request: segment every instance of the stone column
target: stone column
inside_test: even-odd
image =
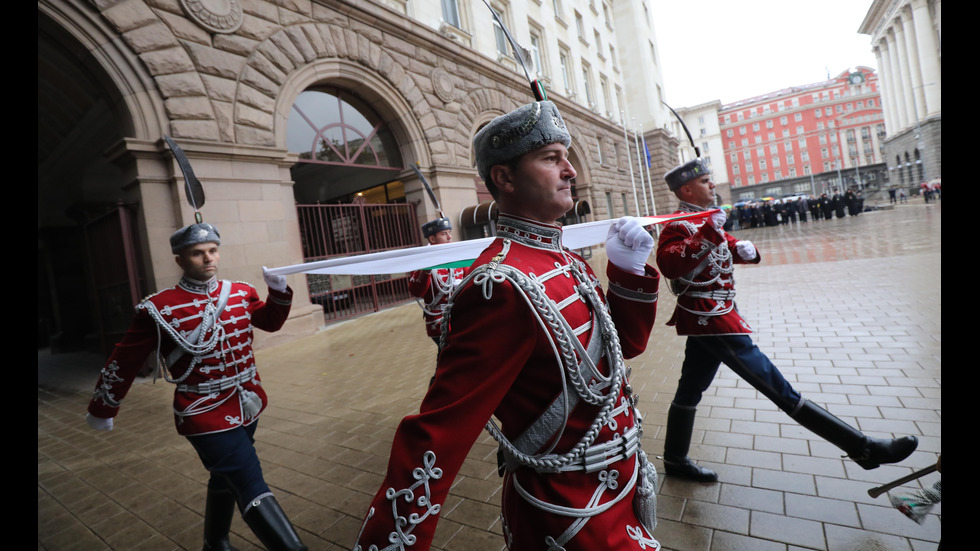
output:
[[[908,54],[904,31],[900,17],[892,21],[895,39],[894,43],[897,55],[897,66],[899,74],[899,83],[902,93],[902,107],[906,122],[906,126],[914,126],[917,119],[915,111],[914,101],[912,98],[912,83],[910,77]]]
[[[905,38],[905,50],[907,54],[911,98],[914,103],[914,112],[917,120],[923,118],[926,112],[926,105],[924,96],[923,83],[920,65],[919,49],[917,43],[916,31],[913,25],[912,13],[909,7],[905,6],[900,11],[900,16]]]
[[[882,38],[873,50],[878,61],[879,73],[878,87],[881,98],[881,104],[886,126],[889,130],[898,128],[894,112],[894,107],[893,92],[887,77],[891,74],[887,44]]]
[[[885,33],[885,39],[888,43],[889,71],[887,74],[889,87],[892,93],[894,112],[896,125],[891,130],[891,134],[896,134],[907,127],[909,123],[909,119],[904,108],[905,102],[900,72],[899,59],[897,51],[897,46],[894,34],[893,29],[889,28]]]
[[[925,113],[919,115],[925,118],[939,115],[941,111],[941,74],[936,33],[933,28],[926,0],[911,0],[912,18],[916,34],[919,61],[922,75],[925,104]]]

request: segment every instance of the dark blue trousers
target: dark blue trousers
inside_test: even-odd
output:
[[[726,365],[765,396],[786,413],[792,415],[798,410],[802,403],[802,397],[785,379],[776,366],[761,352],[748,335],[723,335],[719,336],[688,336],[685,358],[679,383],[673,402],[679,406],[694,407],[700,402],[704,391],[710,386],[721,363]]]
[[[235,496],[241,511],[256,497],[271,492],[263,477],[260,463],[254,447],[254,434],[257,426],[257,421],[246,427],[240,427],[227,431],[212,434],[191,436],[187,437],[197,452],[204,466],[211,474],[208,486],[209,491],[220,492],[231,491]]]

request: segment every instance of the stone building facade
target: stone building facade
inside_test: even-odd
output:
[[[915,188],[919,183],[941,177],[941,0],[874,0],[859,29],[859,33],[870,35],[872,47],[877,59],[882,79],[882,95],[887,132],[885,143],[885,155],[892,185]]]
[[[185,150],[208,194],[203,216],[223,231],[221,276],[259,282],[261,267],[302,263],[303,247],[294,194],[294,169],[301,155],[288,147],[289,123],[297,97],[305,91],[324,90],[348,98],[383,121],[400,166],[389,167],[420,222],[437,215],[409,166],[417,161],[451,219],[479,201],[471,139],[482,124],[530,100],[527,83],[514,64],[488,56],[410,13],[413,2],[337,0],[42,0],[38,2],[39,334],[61,335],[66,349],[93,321],[84,310],[128,310],[137,294],[172,285],[179,273],[166,240],[171,232],[194,218],[185,200],[180,171],[161,136],[170,134]],[[601,219],[624,214],[618,205],[609,213],[605,194],[632,198],[622,128],[607,109],[549,90],[572,134],[572,160],[578,172],[575,190],[578,198],[593,205],[592,218]],[[289,283],[298,292],[290,319],[276,340],[313,333],[322,323],[322,311],[306,297],[304,276],[290,276]],[[101,285],[94,273],[123,257],[131,259],[124,281]],[[663,155],[655,169],[657,181],[672,163],[672,156]],[[112,320],[121,316],[100,312],[99,319]],[[98,231],[98,221],[119,214]],[[670,149],[654,142],[651,152]],[[113,333],[113,327],[101,327],[101,335]],[[494,32],[488,16],[486,33]]]

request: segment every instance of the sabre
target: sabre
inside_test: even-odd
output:
[[[699,148],[695,144],[693,138],[689,130],[683,120],[674,109],[669,106],[666,102],[662,101],[662,102],[674,115],[680,123],[690,142],[695,151],[696,157],[700,157],[700,152]]]
[[[194,216],[197,223],[202,223],[202,217],[199,211],[201,207],[205,204],[205,196],[203,186],[197,178],[194,173],[190,163],[182,149],[175,141],[165,134],[163,137],[170,147],[178,163],[184,178],[186,195],[188,203],[195,211]]]
[[[877,498],[882,494],[892,489],[931,473],[937,470],[937,466],[934,464],[914,472],[908,475],[883,485],[872,488],[868,490],[868,495],[873,498]]]
[[[441,206],[432,189],[429,183],[418,167],[420,162],[416,161],[411,167],[414,171],[421,181],[428,195],[437,209],[441,218],[445,218],[445,215],[442,210]]]
[[[512,48],[515,58],[522,69],[530,85],[532,93],[537,101],[547,101],[547,96],[543,85],[536,79],[532,79],[524,58],[526,50],[518,44],[511,34],[500,16],[492,7],[487,0],[482,0],[490,11],[492,15],[499,25]]]

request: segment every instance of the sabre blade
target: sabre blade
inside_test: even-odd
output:
[[[170,147],[178,163],[184,178],[187,201],[196,212],[205,204],[205,197],[204,190],[202,185],[195,175],[188,159],[180,146],[172,139],[168,136],[164,134],[164,138]]]
[[[418,161],[414,165],[410,165],[422,183],[428,195],[437,209],[441,217],[446,218],[441,208],[441,206],[434,193],[429,183],[418,167]]]
[[[506,38],[510,44],[515,58],[522,69],[531,87],[532,93],[537,101],[544,101],[548,99],[543,85],[537,80],[532,78],[527,66],[526,58],[530,52],[518,44],[514,38],[498,13],[493,9],[488,0],[483,1],[500,27]]]

